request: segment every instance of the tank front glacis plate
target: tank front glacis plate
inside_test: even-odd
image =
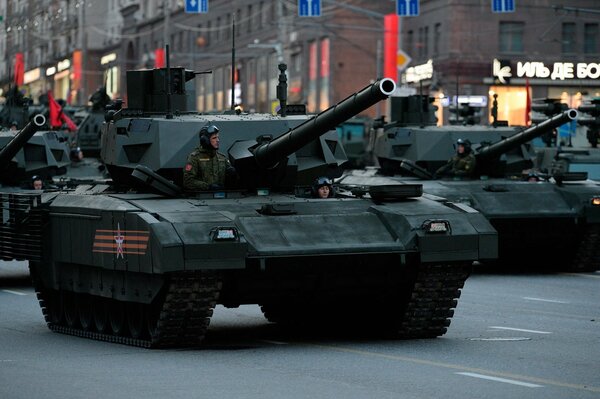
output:
[[[484,257],[493,257],[495,232],[485,221],[479,220],[477,213],[464,212],[424,198],[378,205],[369,200],[336,199],[324,200],[301,199],[290,196],[253,197],[230,200],[160,199],[136,199],[135,194],[128,202],[126,194],[116,198],[105,195],[58,195],[50,208],[50,222],[52,238],[52,256],[54,261],[99,267],[103,269],[129,271],[154,274],[185,270],[244,269],[248,258],[291,257],[314,255],[401,253],[417,253],[424,262],[474,261]],[[259,212],[263,205],[273,203],[287,204],[293,207],[295,213],[287,215],[268,215]],[[430,233],[423,230],[424,223],[430,220],[448,221],[451,231]],[[236,235],[231,239],[216,239],[216,229],[232,229]]]

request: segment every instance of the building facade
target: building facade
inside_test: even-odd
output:
[[[401,19],[401,49],[412,58],[412,62],[402,75],[403,83],[416,88],[423,88],[427,93],[437,96],[444,107],[442,119],[448,120],[449,110],[458,94],[460,100],[483,108],[484,116],[488,116],[495,93],[498,101],[498,119],[508,121],[510,125],[526,125],[527,93],[532,101],[547,98],[558,99],[572,107],[577,107],[585,100],[600,96],[600,6],[596,0],[573,0],[568,2],[568,7],[556,6],[557,2],[550,0],[517,0],[515,12],[493,13],[490,0],[421,0],[420,16]]]
[[[4,92],[17,82],[22,92],[37,103],[41,96],[51,91],[54,97],[63,99],[73,104],[87,104],[88,96],[104,82],[106,73],[100,66],[100,57],[111,48],[117,48],[120,42],[121,20],[119,0],[96,1],[90,0],[10,0],[0,3],[0,10],[3,16],[2,28],[0,32],[0,53],[4,55],[0,60],[0,84]]]
[[[298,17],[297,2],[277,0],[210,0],[208,14],[186,14],[181,3],[170,1],[129,1],[122,11],[124,20],[123,39],[118,59],[123,59],[120,80],[125,81],[125,69],[156,66],[157,55],[165,43],[169,43],[171,66],[179,65],[198,72],[209,70],[213,73],[196,75],[197,107],[199,111],[219,111],[232,108],[231,89],[233,85],[233,103],[241,105],[244,109],[271,113],[276,106],[276,88],[279,72],[278,63],[287,63],[288,103],[306,103],[310,112],[322,110],[368,84],[379,76],[383,33],[383,16],[395,11],[395,1],[379,1],[355,0],[348,2],[323,2],[322,17]],[[235,45],[235,59],[231,54]],[[166,4],[169,16],[164,13]]]

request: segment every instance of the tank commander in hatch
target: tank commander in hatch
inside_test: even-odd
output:
[[[325,177],[319,177],[314,183],[312,189],[313,197],[318,198],[324,199],[326,198],[330,198],[334,196],[334,191],[333,187],[332,182],[329,178]]]
[[[457,140],[456,147],[456,155],[449,159],[449,161],[435,172],[434,177],[440,177],[446,175],[462,177],[471,177],[474,171],[476,162],[474,154],[472,153],[470,141],[461,138]]]
[[[31,188],[35,190],[42,190],[43,188],[43,182],[42,178],[36,175],[32,177],[31,182]]]
[[[227,178],[231,179],[236,177],[236,173],[226,156],[218,151],[219,147],[219,129],[214,125],[206,125],[199,131],[200,145],[189,155],[185,165],[183,175],[183,186],[186,191],[195,191],[218,190],[223,189]]]

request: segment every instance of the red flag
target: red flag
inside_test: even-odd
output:
[[[77,127],[73,121],[62,111],[62,107],[57,103],[52,94],[49,90],[47,96],[48,94],[50,121],[50,126],[54,128],[58,128],[62,127],[63,123],[66,124],[69,131],[76,131]]]
[[[24,81],[24,62],[23,53],[20,52],[15,54],[14,73],[14,82],[16,86],[20,86],[23,85]]]
[[[530,116],[531,110],[531,103],[530,86],[529,81],[530,80],[526,79],[526,102],[525,121],[525,125],[530,125],[531,120]]]

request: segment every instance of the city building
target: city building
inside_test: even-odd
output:
[[[507,120],[510,125],[525,125],[527,121],[528,98],[532,101],[548,98],[558,99],[572,107],[577,107],[585,100],[600,96],[600,8],[597,0],[572,0],[564,7],[554,0],[519,0],[511,2],[515,8],[513,12],[493,12],[492,3],[504,4],[487,0],[420,0],[420,16],[401,18],[401,47],[413,60],[402,76],[404,83],[439,98],[444,110],[439,119],[446,120],[457,95],[464,101],[483,108],[485,121],[493,101],[493,95],[497,94],[498,120]]]
[[[117,48],[120,41],[121,22],[120,5],[119,0],[65,0],[11,1],[1,0],[0,5],[0,14],[3,18],[0,33],[0,53],[5,56],[0,58],[0,85],[5,92],[11,85],[18,84],[21,91],[36,102],[50,90],[55,97],[77,105],[86,104],[90,94],[106,81],[106,71],[101,68],[101,55],[106,53],[112,48]]]
[[[265,0],[210,0],[208,13],[187,14],[181,2],[146,0],[142,1],[128,1],[122,10],[124,21],[118,65],[124,66],[119,79],[124,82],[126,69],[138,67],[153,67],[164,63],[163,45],[169,43],[171,66],[179,65],[198,72],[211,70],[210,74],[196,75],[197,110],[202,111],[221,111],[232,107],[231,87],[234,87],[233,102],[248,110],[272,113],[277,105],[276,96],[280,62],[287,64],[288,103],[306,103],[310,112],[322,110],[365,86],[381,75],[382,44],[384,15],[395,11],[395,2],[388,0],[375,2],[366,0],[341,1],[323,1],[320,17],[300,17],[297,1]],[[235,59],[231,54],[235,45]]]

